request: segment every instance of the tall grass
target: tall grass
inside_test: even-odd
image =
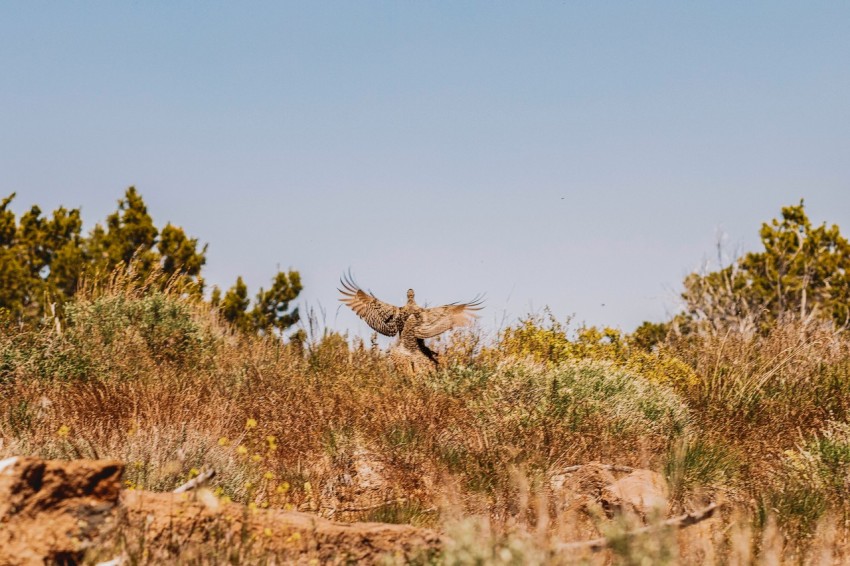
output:
[[[563,325],[529,318],[489,342],[476,333],[459,334],[443,342],[444,367],[433,375],[410,377],[393,370],[382,353],[330,330],[293,342],[235,333],[197,296],[116,276],[107,285],[85,287],[67,306],[61,323],[26,328],[7,320],[0,331],[0,455],[29,454],[52,458],[111,457],[127,462],[126,485],[133,489],[170,490],[207,466],[219,471],[213,487],[219,496],[260,506],[297,508],[343,519],[373,519],[429,525],[454,532],[456,545],[446,549],[445,562],[557,561],[551,542],[570,538],[576,518],[562,515],[548,496],[548,477],[568,465],[596,461],[651,468],[666,476],[676,510],[690,508],[721,496],[738,515],[739,530],[706,532],[708,551],[721,563],[730,556],[757,556],[771,548],[788,557],[824,550],[812,541],[839,538],[824,521],[845,515],[847,500],[848,409],[850,405],[850,340],[826,326],[786,323],[763,335],[673,336],[649,353],[614,330],[580,329],[572,339]],[[677,550],[672,533],[663,543],[631,541],[619,558],[626,563],[646,554],[673,563],[701,544],[695,538]],[[351,488],[353,479],[371,474],[369,490]],[[581,521],[606,521],[585,510]],[[753,543],[745,553],[739,539]]]

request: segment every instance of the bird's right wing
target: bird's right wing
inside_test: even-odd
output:
[[[349,274],[341,278],[342,289],[338,289],[344,297],[339,300],[348,306],[374,330],[387,336],[395,336],[401,331],[403,324],[401,317],[401,309],[393,305],[383,302],[370,293],[365,292],[357,286]]]

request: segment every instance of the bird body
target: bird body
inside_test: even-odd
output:
[[[341,279],[341,301],[348,306],[373,329],[387,336],[399,336],[399,344],[390,355],[397,364],[416,373],[423,369],[434,369],[437,365],[436,354],[425,345],[424,339],[435,337],[450,329],[471,324],[475,317],[475,312],[481,309],[482,300],[477,298],[467,303],[456,303],[430,308],[419,306],[415,301],[414,289],[407,290],[407,302],[402,308],[382,301],[375,296],[360,289],[349,274]]]

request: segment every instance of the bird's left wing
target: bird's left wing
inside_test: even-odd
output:
[[[422,339],[434,337],[448,330],[458,327],[470,325],[476,317],[476,311],[482,310],[483,298],[477,298],[467,303],[454,303],[438,307],[424,309],[421,314],[421,318],[414,331],[415,336]]]

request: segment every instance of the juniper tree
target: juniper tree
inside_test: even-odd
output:
[[[161,232],[157,229],[142,197],[134,187],[130,187],[118,204],[118,210],[107,217],[105,227],[97,223],[87,241],[87,253],[91,266],[103,273],[109,272],[118,267],[131,265],[141,279],[146,279],[156,272],[162,274],[163,281],[169,280],[173,283],[196,284],[196,291],[202,290],[201,269],[206,261],[207,245],[200,247],[196,238],[189,238],[182,228],[168,223]]]
[[[299,272],[291,270],[287,273],[282,271],[278,272],[268,290],[260,288],[252,304],[248,297],[248,289],[242,278],[238,277],[236,283],[222,297],[220,289],[214,288],[212,295],[212,304],[218,307],[223,318],[241,330],[265,334],[284,331],[299,321],[299,313],[297,308],[290,309],[290,304],[298,295],[302,289]]]
[[[13,212],[7,208],[15,197],[14,193],[0,202],[0,307],[17,318],[34,318],[45,312],[51,302],[60,302],[72,294],[76,287],[85,259],[81,234],[82,223],[79,209],[69,210],[61,207],[54,211],[51,218],[43,217],[39,206],[33,206],[17,220]]]
[[[182,228],[169,222],[160,231],[156,226],[141,195],[134,187],[129,187],[118,203],[118,209],[107,217],[104,224],[96,224],[88,236],[83,236],[80,210],[60,207],[46,218],[38,206],[33,206],[18,219],[9,208],[15,193],[0,201],[0,308],[17,320],[32,321],[53,313],[53,306],[60,306],[74,294],[83,276],[93,279],[108,275],[117,268],[131,268],[139,278],[160,286],[170,285],[200,297],[203,290],[202,269],[206,261],[207,244],[200,246],[198,239],[189,237]],[[240,329],[252,332],[281,331],[298,322],[298,311],[289,307],[302,289],[299,272],[291,271],[276,274],[269,291],[260,289],[250,311],[247,288],[240,277],[222,301],[220,291],[214,288],[211,302],[222,310],[222,315]]]
[[[717,330],[737,325],[765,329],[781,319],[794,318],[808,320],[817,318],[829,320],[845,328],[850,321],[850,244],[841,234],[838,225],[813,225],[807,216],[802,199],[798,205],[783,207],[781,217],[761,225],[760,236],[764,250],[749,253],[720,270],[705,274],[691,274],[685,279],[683,297],[688,318],[693,321],[707,323]]]

